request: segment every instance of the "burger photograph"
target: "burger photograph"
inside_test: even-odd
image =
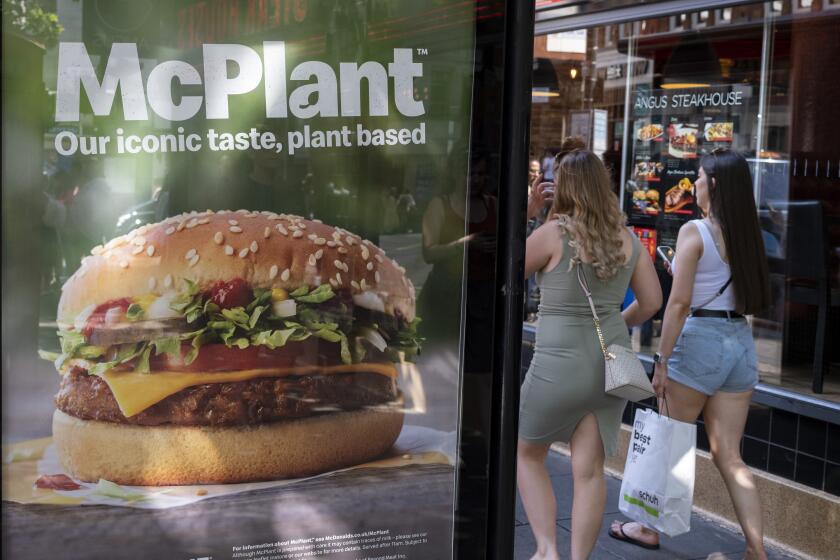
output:
[[[368,461],[384,454],[399,436],[403,423],[402,396],[397,386],[395,360],[419,353],[414,287],[403,269],[372,243],[348,231],[296,216],[243,211],[193,212],[139,228],[94,249],[63,287],[57,314],[62,353],[52,358],[61,377],[53,421],[53,439],[61,465],[77,480],[95,482],[101,479],[125,485],[178,485],[245,482],[306,476]]]

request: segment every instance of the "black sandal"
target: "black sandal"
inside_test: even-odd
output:
[[[649,544],[629,536],[624,532],[623,527],[630,522],[620,523],[619,530],[620,534],[615,533],[612,527],[609,528],[608,534],[611,538],[641,547],[645,549],[654,550],[658,550],[661,546],[658,544]]]

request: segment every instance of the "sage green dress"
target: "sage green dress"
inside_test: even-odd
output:
[[[604,360],[588,303],[573,268],[569,271],[569,262],[575,251],[563,235],[564,249],[562,259],[551,271],[536,274],[541,294],[534,354],[521,390],[519,436],[530,442],[548,444],[558,441],[569,442],[578,423],[589,411],[596,415],[606,455],[615,455],[622,414],[627,401],[605,394]],[[638,239],[634,234],[631,258],[614,277],[606,281],[598,280],[590,263],[581,263],[599,316],[606,345],[615,344],[631,347],[631,341],[620,311],[641,247]]]

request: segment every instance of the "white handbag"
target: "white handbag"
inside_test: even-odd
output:
[[[593,316],[593,320],[605,361],[605,392],[610,395],[631,401],[640,401],[653,397],[655,393],[645,371],[644,367],[634,352],[630,349],[617,344],[606,346],[601,329],[600,323],[590,291],[582,272],[580,262],[576,265],[579,282],[586,296]]]

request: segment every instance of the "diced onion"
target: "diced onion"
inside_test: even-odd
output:
[[[366,291],[361,293],[353,295],[354,304],[360,307],[374,311],[385,312],[385,306],[383,301],[377,293],[370,291]]]
[[[82,310],[76,317],[74,321],[74,327],[78,332],[83,330],[90,316],[96,308],[96,304],[92,304]]]
[[[292,299],[289,299],[281,301],[277,301],[272,304],[272,308],[273,312],[276,317],[290,317],[296,315],[296,302]]]
[[[112,325],[120,322],[124,315],[124,311],[119,307],[112,307],[107,310],[105,314],[104,319],[105,324]]]
[[[387,346],[387,343],[380,333],[374,329],[370,328],[360,328],[359,332],[362,338],[369,342],[381,352],[385,350]]]
[[[145,315],[146,319],[162,319],[179,317],[181,315],[177,312],[169,307],[176,294],[167,294],[158,298],[148,306]]]

